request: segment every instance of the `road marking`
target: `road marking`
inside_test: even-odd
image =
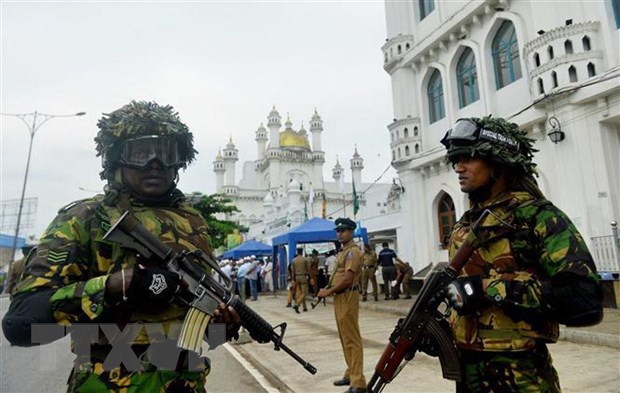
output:
[[[280,391],[273,386],[259,371],[240,355],[238,351],[231,346],[231,344],[227,343],[222,346],[252,375],[252,377],[269,393],[280,393]]]

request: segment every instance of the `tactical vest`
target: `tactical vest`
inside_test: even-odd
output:
[[[545,273],[537,258],[537,252],[533,238],[536,216],[543,206],[550,204],[547,200],[535,200],[530,194],[523,192],[513,192],[502,196],[479,208],[469,210],[455,225],[452,232],[449,253],[451,259],[465,240],[471,226],[485,209],[489,209],[504,221],[512,225],[513,229],[508,228],[491,215],[481,224],[478,230],[480,238],[485,239],[470,258],[461,272],[461,276],[479,275],[484,279],[526,280],[533,274],[539,277],[546,277]],[[533,348],[538,339],[548,343],[557,341],[559,333],[559,323],[549,320],[528,321],[513,319],[502,309],[496,306],[490,306],[483,309],[479,316],[460,316],[453,310],[450,316],[450,321],[458,347],[462,349],[492,351],[519,351]]]

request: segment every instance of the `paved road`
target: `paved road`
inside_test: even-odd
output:
[[[69,349],[70,345],[68,337],[53,343],[41,347],[23,348],[11,346],[2,335],[0,342],[0,393],[53,393],[66,391],[66,381],[72,365],[73,356]],[[250,371],[235,358],[228,349],[221,347],[209,353],[212,363],[212,371],[207,384],[209,392],[221,393],[267,392]],[[8,298],[0,298],[0,319],[4,316],[8,307]],[[235,352],[234,346],[228,346]]]

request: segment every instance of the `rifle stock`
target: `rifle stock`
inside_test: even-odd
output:
[[[206,329],[218,306],[222,303],[233,308],[240,317],[242,326],[247,329],[251,336],[260,342],[272,342],[276,351],[281,349],[292,357],[313,375],[317,372],[316,368],[295,353],[282,342],[287,323],[282,323],[274,328],[265,320],[241,301],[231,290],[232,282],[212,258],[199,250],[188,252],[184,251],[177,253],[158,238],[144,228],[138,220],[126,211],[104,236],[105,240],[120,243],[122,247],[134,250],[147,260],[157,261],[165,268],[180,275],[187,284],[188,289],[179,295],[180,300],[189,305],[189,310],[184,320],[177,343],[180,348],[193,351],[200,354],[203,339]],[[216,271],[223,281],[224,286],[197,264],[198,260]],[[280,327],[280,333],[275,332]]]

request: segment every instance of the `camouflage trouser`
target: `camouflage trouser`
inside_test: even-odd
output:
[[[552,359],[545,344],[539,344],[534,350],[519,352],[502,352],[494,353],[488,352],[460,351],[463,368],[464,381],[457,385],[457,393],[472,392],[493,392],[497,393],[514,392],[534,392],[549,393],[561,392],[558,375],[552,364]]]
[[[143,392],[156,393],[191,393],[206,392],[206,378],[209,372],[209,362],[191,371],[187,369],[167,370],[158,369],[154,366],[143,362],[144,371],[128,371],[123,365],[104,371],[103,361],[93,360],[75,366],[69,377],[67,391],[71,393],[77,392],[100,393],[116,392],[123,393],[139,393]]]

